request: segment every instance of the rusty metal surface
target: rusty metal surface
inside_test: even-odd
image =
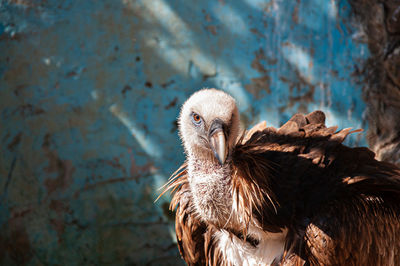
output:
[[[345,1],[330,0],[288,1],[279,0],[211,1],[122,0],[118,1],[54,1],[1,0],[0,5],[0,137],[2,150],[0,158],[0,264],[59,265],[176,265],[181,262],[174,241],[174,233],[166,197],[154,205],[157,189],[185,158],[176,131],[176,118],[181,104],[194,91],[203,87],[216,87],[227,91],[237,98],[244,126],[250,126],[262,119],[277,127],[294,113],[322,109],[328,114],[327,124],[343,127],[364,127],[362,116],[365,106],[361,98],[361,86],[357,67],[369,54],[368,47],[359,41],[358,27],[350,17],[350,5]],[[365,143],[363,136],[354,136],[348,143]]]

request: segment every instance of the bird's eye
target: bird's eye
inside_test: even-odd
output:
[[[200,116],[201,115],[199,115],[195,113],[193,113],[192,116],[192,120],[195,125],[199,125],[200,124],[202,120]]]

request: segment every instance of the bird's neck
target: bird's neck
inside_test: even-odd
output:
[[[189,178],[188,178],[192,193],[196,211],[201,218],[205,221],[213,223],[220,226],[224,224],[228,219],[232,209],[231,180],[231,166],[229,161],[222,165],[220,165],[211,152],[205,153],[188,154],[188,166]]]

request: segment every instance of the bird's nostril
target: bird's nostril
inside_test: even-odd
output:
[[[218,119],[215,119],[211,124],[209,130],[209,137],[210,137],[214,134],[219,131],[223,131],[225,135],[225,126],[222,120]]]

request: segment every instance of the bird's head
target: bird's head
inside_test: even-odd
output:
[[[186,101],[182,107],[179,119],[179,127],[180,135],[187,153],[193,153],[206,156],[211,155],[223,166],[237,138],[239,130],[239,113],[234,99],[229,95],[222,91],[214,89],[204,89],[195,93]]]

